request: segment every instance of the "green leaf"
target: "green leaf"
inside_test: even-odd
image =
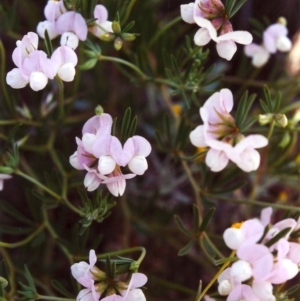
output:
[[[52,286],[59,292],[64,296],[68,298],[72,298],[75,296],[72,294],[63,287],[60,282],[54,279],[52,279],[51,282]]]
[[[234,262],[238,260],[238,258],[236,257],[227,257],[229,258],[224,258],[217,260],[214,261],[214,263],[216,266],[229,262]]]
[[[97,64],[98,60],[97,58],[93,58],[88,60],[87,61],[77,67],[81,70],[87,70],[91,69]]]
[[[53,52],[53,48],[51,40],[48,33],[47,28],[44,33],[45,38],[44,40],[45,44],[45,48],[48,58],[50,58]]]
[[[34,222],[25,216],[23,215],[12,206],[3,200],[1,200],[0,203],[0,209],[2,206],[2,209],[17,220],[27,224],[30,225],[34,225]]]
[[[198,231],[199,223],[199,210],[197,206],[197,205],[194,204],[193,207],[193,211],[194,225],[195,233],[199,232]]]
[[[293,294],[299,289],[300,285],[298,284],[295,285],[287,290],[285,293],[285,295],[287,295],[288,296]]]
[[[230,16],[232,10],[235,4],[236,0],[227,0],[225,5],[225,9],[227,16]]]
[[[188,161],[193,161],[197,159],[201,156],[207,153],[208,150],[204,150],[204,151],[199,152],[192,156],[185,156],[181,155],[180,158],[180,159]]]
[[[205,231],[215,211],[215,208],[210,208],[208,212],[203,218],[202,222],[199,228],[200,233],[201,232]]]
[[[271,113],[272,111],[272,99],[269,88],[268,89],[267,85],[264,85],[264,89],[263,87],[265,98],[266,98],[266,102],[268,107]]]
[[[137,124],[137,116],[135,116],[132,121],[128,131],[128,137],[130,137],[134,136],[136,130]]]
[[[240,0],[238,4],[234,7],[232,8],[229,14],[229,18],[232,18],[239,10],[245,3],[247,0]]]
[[[126,33],[135,25],[135,21],[131,21],[130,23],[126,25],[124,29],[123,28],[122,33]]]
[[[291,229],[291,227],[288,227],[282,230],[276,235],[265,244],[268,247],[272,246],[274,244],[286,235]]]
[[[257,122],[257,118],[258,117],[254,116],[245,121],[244,122],[240,128],[240,131],[243,132],[245,131],[250,127],[256,122]]]
[[[179,216],[175,215],[175,217],[174,215],[175,221],[177,225],[183,234],[187,235],[187,236],[191,237],[191,233],[187,230],[185,228]]]
[[[273,112],[276,113],[278,112],[281,104],[281,94],[279,91],[276,95],[275,100],[273,103]]]
[[[194,244],[194,242],[192,239],[186,246],[179,250],[181,251],[178,252],[178,256],[183,256],[189,253],[189,252],[192,248]]]
[[[158,147],[162,150],[166,151],[167,150],[165,146],[165,145],[162,140],[161,135],[158,131],[155,131],[155,135],[156,141],[158,145]]]
[[[125,112],[122,122],[121,129],[120,140],[121,142],[125,142],[125,140],[126,140],[129,127],[131,118],[131,109],[132,108],[128,107]]]
[[[260,104],[262,108],[265,113],[271,113],[271,110],[270,110],[268,105],[264,100],[260,99]]]

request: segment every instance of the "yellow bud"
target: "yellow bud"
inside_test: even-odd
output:
[[[285,203],[288,199],[288,193],[285,191],[281,191],[278,196],[279,201]]]
[[[119,22],[117,21],[113,21],[112,24],[112,28],[114,33],[119,34],[121,33],[121,27]]]
[[[172,110],[176,116],[180,116],[180,115],[182,111],[182,107],[178,104],[174,104],[173,106],[172,104]]]
[[[287,25],[287,21],[286,18],[282,17],[279,17],[277,21],[277,23],[278,23],[285,26]]]
[[[95,109],[95,114],[98,115],[102,115],[104,112],[104,110],[102,106],[100,105],[98,105]]]
[[[258,118],[258,120],[260,124],[260,125],[264,125],[270,123],[273,119],[273,114],[271,113],[267,113],[269,114],[260,114]]]
[[[286,114],[276,114],[274,117],[274,119],[277,125],[284,128],[288,124],[288,120],[286,116],[284,115]]]
[[[98,37],[103,41],[108,42],[110,42],[115,39],[115,35],[112,33],[106,32],[108,33],[105,33]]]
[[[118,51],[122,48],[123,42],[121,38],[116,38],[114,42],[114,48]]]
[[[233,228],[240,229],[243,223],[244,222],[238,222],[233,224],[232,224],[231,228]]]
[[[122,33],[121,36],[123,40],[128,41],[132,41],[136,39],[136,35],[135,34],[127,33]]]

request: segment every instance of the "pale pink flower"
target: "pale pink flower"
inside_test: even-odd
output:
[[[216,48],[219,56],[230,61],[237,49],[236,43],[238,43],[246,45],[252,43],[252,35],[246,31],[233,31],[232,26],[228,19],[224,16],[226,15],[225,8],[222,2],[218,0],[196,0],[195,3],[190,3],[185,5],[181,5],[181,16],[184,21],[191,24],[194,23],[201,27],[195,34],[194,39],[195,44],[199,46],[203,46],[207,44],[212,40],[217,43]]]
[[[236,43],[247,45],[251,43],[253,38],[249,32],[245,31],[232,31],[222,34],[218,36],[216,30],[211,21],[201,17],[195,17],[195,22],[201,27],[195,35],[194,40],[195,44],[199,46],[203,46],[207,44],[211,40],[215,41],[217,44],[216,46],[219,56],[230,61],[237,49]]]
[[[263,281],[259,282],[253,281],[252,284],[252,290],[254,294],[258,297],[260,301],[275,301],[276,299],[274,295],[273,294],[273,286],[270,282],[266,281]]]
[[[95,36],[99,37],[105,33],[108,32],[113,32],[112,26],[112,22],[110,21],[108,21],[108,12],[105,6],[98,4],[100,5],[96,5],[94,11],[94,18],[96,18],[95,25],[89,28],[89,31],[93,33]]]
[[[239,131],[235,124],[235,119],[229,114],[233,107],[233,97],[231,91],[227,89],[222,89],[221,91],[213,94],[200,109],[200,115],[204,124],[199,126],[190,133],[190,139],[192,144],[198,147],[210,147],[206,155],[205,161],[212,171],[218,172],[225,168],[230,160],[237,164],[238,167],[247,172],[249,172],[258,168],[260,161],[260,154],[254,149],[263,147],[267,145],[268,141],[263,135],[249,135],[248,137],[244,137]]]
[[[11,175],[7,174],[0,174],[0,191],[3,190],[4,182],[4,180],[11,179],[12,177]]]
[[[282,52],[286,52],[290,50],[292,46],[291,40],[287,37],[288,32],[287,27],[283,25],[278,23],[276,24],[271,25],[264,31],[263,36],[263,42],[265,47],[268,51],[270,53],[274,53],[278,50]]]
[[[244,300],[251,301],[260,301],[259,297],[258,299],[249,285],[241,284],[237,286],[230,292],[230,293],[227,299],[225,300],[230,301],[240,301]]]
[[[64,5],[62,0],[56,1],[58,0],[49,0],[46,5],[44,9],[44,14],[47,20],[53,23],[63,14],[67,11]]]
[[[225,296],[229,294],[232,290],[234,286],[233,286],[231,274],[231,268],[227,268],[220,274],[217,280],[218,280],[218,291],[221,296]]]
[[[84,41],[86,40],[88,31],[88,28],[84,19],[81,14],[78,13],[73,11],[69,11],[59,16],[55,23],[55,31],[59,34],[69,33],[70,32],[76,35],[77,39]]]
[[[55,73],[60,78],[64,81],[69,82],[73,80],[76,72],[75,69],[76,64],[77,66],[78,59],[76,53],[70,48],[65,46],[61,46],[54,51],[51,57],[51,61],[53,64],[53,66]]]
[[[12,57],[13,61],[18,68],[20,68],[24,62],[25,58],[29,57],[30,53],[38,49],[38,36],[36,33],[32,32],[28,32],[28,34],[23,37],[21,41],[19,39],[16,43],[17,47],[13,50]]]
[[[266,64],[268,61],[270,57],[270,53],[267,50],[263,45],[258,45],[254,43],[252,43],[250,44],[245,46],[244,51],[246,56],[251,57],[252,59],[252,65],[258,68],[259,68]]]

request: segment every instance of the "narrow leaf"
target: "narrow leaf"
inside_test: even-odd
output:
[[[247,0],[240,0],[240,2],[230,11],[229,18],[232,18],[239,10],[245,3]]]
[[[190,237],[191,235],[191,233],[187,230],[185,228],[179,216],[175,215],[175,217],[174,215],[175,221],[180,230],[186,235]]]
[[[265,245],[268,247],[272,246],[274,244],[286,235],[291,229],[291,227],[287,227],[289,228],[286,228],[281,231],[266,243]]]
[[[52,279],[51,282],[52,286],[59,292],[63,295],[68,298],[72,298],[75,296],[69,292],[62,286],[60,282],[54,279]]]
[[[205,231],[215,211],[215,208],[210,208],[207,214],[204,216],[200,227],[199,230],[201,232]]]
[[[192,248],[194,244],[194,242],[192,239],[186,246],[179,250],[181,251],[178,252],[178,256],[183,256],[189,253],[189,252]]]

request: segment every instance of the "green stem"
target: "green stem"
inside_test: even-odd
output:
[[[24,245],[31,241],[34,238],[45,228],[45,224],[42,224],[30,235],[26,238],[18,242],[14,243],[9,243],[1,242],[0,240],[0,247],[11,248],[16,248]]]
[[[273,119],[270,125],[269,131],[267,137],[267,138],[269,141],[273,133],[275,125],[275,121]]]
[[[11,288],[9,294],[8,292],[8,296],[12,296],[15,294],[16,290],[15,272],[15,268],[9,255],[6,249],[0,247],[0,252],[2,255],[8,268],[8,273],[9,283]],[[11,298],[7,298],[8,300]]]
[[[57,76],[55,78],[58,84],[59,88],[59,119],[62,120],[64,119],[64,85],[61,79]]]
[[[39,182],[35,179],[25,174],[19,170],[16,170],[15,173],[16,174],[22,177],[32,183],[46,192],[55,198],[55,199],[60,200],[63,198],[56,193]]]
[[[0,125],[6,125],[21,124],[33,126],[40,127],[43,125],[41,123],[29,120],[23,119],[18,119],[14,120],[0,120]]]
[[[148,45],[150,45],[147,47],[151,47],[154,42],[156,42],[157,39],[170,28],[177,23],[182,20],[181,16],[178,16],[166,24],[158,30],[154,36],[150,41]]]
[[[6,63],[5,52],[4,47],[2,42],[0,39],[0,61],[1,65],[0,76],[1,85],[4,97],[5,100],[8,108],[12,116],[15,116],[16,114],[12,101],[11,102],[10,97],[6,87],[5,80],[5,68],[6,66],[5,61]]]
[[[47,300],[62,301],[74,301],[77,299],[73,298],[75,299],[68,298],[64,298],[52,296],[38,295],[36,296],[36,300]]]
[[[109,255],[112,256],[118,255],[125,254],[133,252],[140,251],[141,253],[141,254],[138,260],[135,261],[140,265],[146,254],[146,249],[143,247],[139,246],[139,247],[128,248],[123,250],[108,252],[104,254],[97,255],[98,260],[99,259],[102,258],[106,258],[108,254]]]
[[[204,289],[201,293],[196,300],[197,301],[199,301],[204,297],[206,293],[209,289],[214,283],[218,278],[220,275],[226,268],[231,262],[232,261],[227,261],[229,262],[224,263],[222,267],[221,267],[213,278],[209,283]],[[236,251],[233,251],[230,255],[230,257],[233,257],[235,255]]]
[[[230,199],[219,195],[207,194],[206,195],[206,196],[212,198],[239,204],[249,205],[253,205],[263,207],[270,207],[278,209],[283,209],[287,211],[298,212],[300,212],[300,208],[298,207],[280,204],[269,203],[265,202],[258,201],[245,199],[238,199],[230,198]]]
[[[182,160],[181,159],[181,163],[189,180],[195,195],[196,201],[197,206],[199,210],[199,220],[201,224],[202,218],[202,211],[203,211],[202,207],[202,203],[200,195],[201,189],[198,184],[194,178],[190,169],[186,161]]]
[[[129,67],[137,73],[143,80],[147,80],[148,78],[146,74],[142,72],[142,70],[133,64],[129,62],[119,58],[106,56],[100,55],[99,54],[98,60],[101,61],[111,61],[117,63],[119,63],[125,65]]]

